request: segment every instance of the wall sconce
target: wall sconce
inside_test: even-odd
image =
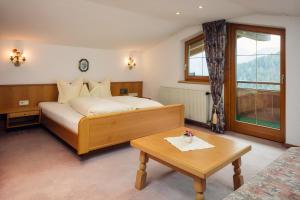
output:
[[[26,59],[24,55],[22,54],[24,53],[22,53],[16,49],[13,49],[12,51],[12,55],[10,57],[11,62],[16,66],[19,66],[26,61]]]
[[[129,70],[131,70],[136,66],[136,62],[135,61],[133,58],[133,57],[130,56],[128,59],[128,66]]]

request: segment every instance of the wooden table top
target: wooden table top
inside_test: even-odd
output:
[[[37,106],[20,106],[16,108],[8,108],[0,110],[0,114],[6,114],[11,113],[22,112],[31,111],[35,111],[41,109]]]
[[[205,178],[211,175],[215,172],[239,158],[243,155],[251,150],[251,145],[241,143],[221,137],[215,134],[210,134],[187,128],[182,127],[179,128],[163,132],[131,141],[131,145],[136,148],[154,157],[186,172],[193,175],[201,178]],[[211,144],[215,146],[214,148],[205,149],[182,152],[163,138],[170,137],[179,136],[183,134],[185,130],[191,130],[194,135]]]

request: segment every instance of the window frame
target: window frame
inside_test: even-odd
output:
[[[204,38],[203,32],[195,37],[185,42],[185,52],[184,67],[185,81],[197,82],[201,82],[208,83],[209,81],[209,76],[189,76],[189,46],[194,43],[198,42],[205,39]]]
[[[226,51],[227,56],[224,73],[225,77],[224,86],[224,100],[225,110],[226,130],[239,132],[244,134],[267,139],[279,142],[284,142],[286,138],[285,133],[286,135],[286,83],[285,79],[286,75],[286,32],[285,28],[278,28],[263,26],[229,23],[228,30],[228,45]],[[281,35],[281,53],[280,57],[281,73],[280,87],[281,95],[280,102],[281,106],[280,115],[280,132],[277,131],[279,130],[262,127],[256,127],[254,128],[247,124],[238,123],[235,119],[236,109],[236,82],[235,62],[236,50],[236,30],[241,30],[261,33]]]

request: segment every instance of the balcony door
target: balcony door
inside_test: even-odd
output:
[[[272,140],[280,142],[284,142],[285,138],[285,30],[283,29],[261,27],[235,24],[231,24],[230,29],[230,103],[230,129],[234,131]]]

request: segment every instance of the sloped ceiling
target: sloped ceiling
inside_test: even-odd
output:
[[[289,15],[300,16],[300,0],[224,0],[50,0],[0,0],[0,39],[11,40],[26,40],[56,44],[77,46],[106,49],[132,49],[139,50],[152,45],[187,26],[198,25],[204,22],[225,18],[226,19],[252,14],[261,13],[279,15]],[[200,4],[204,7],[201,9],[197,8]],[[181,15],[175,15],[177,11],[181,12]]]

